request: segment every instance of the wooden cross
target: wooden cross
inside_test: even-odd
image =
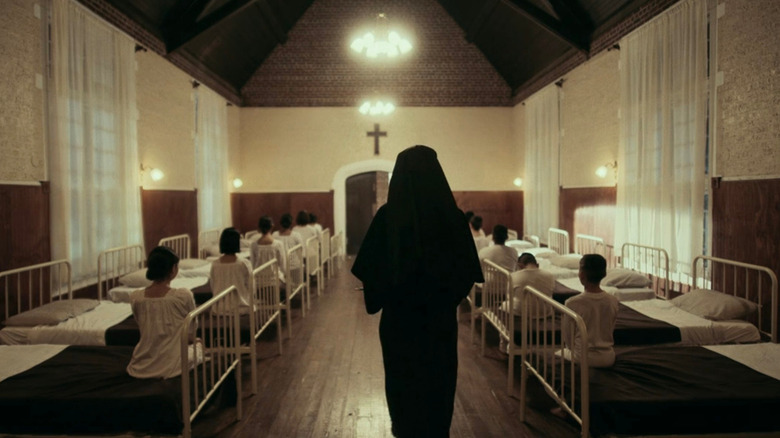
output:
[[[374,124],[374,131],[367,131],[367,136],[371,136],[374,137],[374,154],[379,156],[379,137],[387,137],[387,131],[379,131],[379,124]]]

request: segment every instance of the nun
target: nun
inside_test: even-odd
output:
[[[368,230],[352,268],[352,273],[362,281],[366,310],[370,315],[382,311],[379,328],[385,374],[385,389],[394,437],[448,437],[453,411],[457,374],[457,329],[456,308],[475,282],[484,282],[473,238],[463,212],[459,210],[434,150],[426,146],[417,145],[402,151],[397,158],[390,183],[387,203],[379,208]]]

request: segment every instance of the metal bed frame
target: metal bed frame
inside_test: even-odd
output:
[[[142,245],[138,244],[108,249],[98,254],[98,299],[101,300],[106,296],[109,290],[119,285],[119,278],[144,267],[146,258]]]
[[[181,234],[160,239],[158,246],[165,246],[169,248],[181,259],[186,259],[191,257],[191,242],[189,234]]]
[[[671,285],[669,275],[669,256],[665,249],[643,245],[630,243],[624,243],[621,248],[620,266],[626,269],[630,269],[647,275],[652,282],[652,287],[657,298],[664,299],[670,299]]]
[[[8,270],[0,273],[0,286],[4,294],[4,321],[12,316],[56,300],[72,299],[72,291],[71,266],[69,261],[64,259]]]
[[[303,245],[299,244],[287,250],[287,261],[286,265],[287,269],[285,273],[286,286],[285,299],[281,306],[286,312],[288,331],[289,336],[292,337],[291,301],[297,295],[301,294],[301,301],[302,317],[306,317],[307,301],[308,297],[308,305],[310,309],[310,296],[307,297],[308,291],[305,276],[303,260],[304,260],[304,250]]]
[[[317,284],[317,295],[320,296],[322,291],[323,281],[319,254],[320,252],[320,236],[313,236],[306,240],[305,244],[306,246],[306,287],[309,292],[306,292],[310,295],[310,291],[311,285],[310,280],[313,275],[316,278]]]
[[[198,235],[198,257],[202,259],[206,259],[208,255],[207,251],[208,247],[219,243],[221,233],[221,229],[216,229],[200,231]]]
[[[566,230],[555,228],[548,228],[548,247],[553,250],[560,255],[565,255],[570,253],[569,234]]]

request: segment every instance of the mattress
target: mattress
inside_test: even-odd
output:
[[[170,287],[174,289],[185,288],[193,291],[209,284],[209,277],[182,277],[178,276],[172,280]],[[117,302],[130,303],[130,293],[141,288],[136,287],[118,286],[109,290],[107,294],[110,301]]]
[[[655,291],[650,288],[619,288],[612,286],[601,286],[602,290],[616,297],[620,301],[652,300],[656,298]],[[584,287],[577,276],[570,278],[556,278],[564,288],[562,290],[568,289],[573,291],[580,292],[584,292]]]
[[[180,434],[183,426],[181,402],[181,378],[161,379],[137,379],[127,375],[126,368],[132,355],[132,347],[69,346],[62,351],[26,370],[0,382],[0,433],[37,434],[116,434],[130,431],[145,434]],[[235,384],[228,382],[219,389],[224,392],[218,401],[223,405],[235,404]],[[14,348],[29,348],[32,346],[17,346]],[[0,360],[6,359],[6,355],[0,355]]]

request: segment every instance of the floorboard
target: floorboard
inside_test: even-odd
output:
[[[286,325],[282,330],[284,354],[278,354],[275,328],[263,335],[257,344],[259,393],[253,397],[249,391],[249,360],[244,360],[244,415],[241,421],[235,422],[234,413],[222,411],[206,415],[194,423],[194,436],[237,437],[391,437],[390,420],[384,395],[384,374],[378,334],[379,314],[369,315],[365,312],[360,284],[348,271],[350,259],[327,280],[322,295],[312,297],[311,310],[303,317],[295,302],[292,317],[292,338],[288,337]],[[478,343],[470,344],[469,307],[464,304],[459,315],[459,370],[455,406],[450,434],[451,438],[514,437],[576,437],[580,434],[575,427],[549,414],[550,403],[540,388],[533,388],[526,424],[519,420],[519,399],[508,396],[506,391],[507,357],[498,352],[498,336],[488,329],[486,355],[481,355]],[[516,384],[519,391],[519,367],[516,360]],[[475,342],[480,339],[479,322]]]

